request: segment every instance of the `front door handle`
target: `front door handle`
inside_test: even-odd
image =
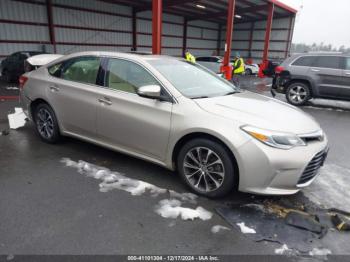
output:
[[[52,92],[59,92],[59,88],[55,86],[51,86],[49,87]]]
[[[99,101],[99,102],[106,105],[112,105],[112,103],[110,99],[106,97],[105,96],[102,100],[101,98],[97,100]]]
[[[311,69],[311,71],[316,72],[320,72],[320,70],[318,69]]]
[[[348,72],[344,73],[348,76],[350,76],[350,72]]]

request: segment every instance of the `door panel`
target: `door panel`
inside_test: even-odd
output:
[[[104,143],[110,144],[114,146],[162,160],[164,159],[169,137],[171,121],[172,103],[168,102],[162,102],[158,100],[141,97],[136,94],[138,88],[145,85],[160,85],[154,77],[145,69],[141,66],[131,61],[120,59],[110,59],[106,65],[105,72],[106,88],[101,88],[99,98],[99,103],[97,117],[97,132]]]
[[[143,154],[162,160],[164,159],[169,137],[171,116],[172,104],[168,102],[163,102],[153,99],[143,98],[135,94],[125,92],[121,92],[107,89],[102,89],[100,93],[99,99],[108,101],[108,104],[102,101],[99,102],[97,117],[97,130],[99,137],[105,143]]]
[[[310,68],[309,72],[311,76],[315,81],[319,91],[319,95],[323,97],[337,97],[340,91],[343,87],[343,80],[342,59],[341,57],[331,56],[318,56],[314,62],[313,66]]]
[[[55,65],[53,67],[51,74],[55,75],[56,74],[55,70],[62,70],[62,71],[59,77],[50,77],[50,81],[47,82],[47,90],[49,101],[53,107],[58,117],[60,123],[66,131],[90,138],[96,138],[96,122],[98,91],[101,87],[94,85],[99,67],[100,63],[100,59],[96,57],[78,57],[65,62],[61,69]]]

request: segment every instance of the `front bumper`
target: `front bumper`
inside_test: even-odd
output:
[[[239,153],[238,162],[240,175],[239,182],[239,190],[245,192],[270,195],[287,195],[296,193],[302,188],[311,184],[317,176],[316,173],[306,181],[301,179],[305,170],[318,153],[328,151],[328,141],[326,136],[323,141],[316,141],[308,143],[307,146],[296,147],[289,150],[283,150],[270,147],[254,139],[252,139],[243,146],[239,148]],[[301,185],[300,181],[304,181]],[[324,160],[323,158],[322,165]]]

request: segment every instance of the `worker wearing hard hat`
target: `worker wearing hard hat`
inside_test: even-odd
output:
[[[239,53],[236,53],[235,58],[233,62],[233,75],[242,75],[245,71],[245,66],[243,58],[241,58]]]
[[[195,56],[194,56],[187,50],[186,49],[185,58],[186,60],[192,63],[196,63],[196,59]]]

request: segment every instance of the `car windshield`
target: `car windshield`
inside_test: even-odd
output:
[[[195,64],[181,60],[160,59],[147,61],[156,69],[178,90],[185,96],[193,99],[228,95],[238,92],[240,90],[231,83],[205,68],[199,64]]]

